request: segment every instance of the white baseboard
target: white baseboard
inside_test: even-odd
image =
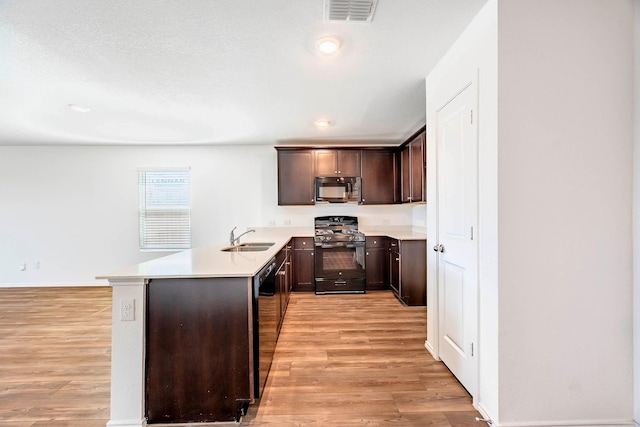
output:
[[[19,287],[23,288],[30,287],[105,287],[109,286],[109,282],[106,280],[98,280],[100,281],[88,282],[62,282],[28,283],[0,283],[0,288],[4,288]]]
[[[429,342],[430,341],[425,340],[424,346],[430,353],[435,360],[440,361],[440,359],[436,354],[435,350]]]
[[[562,422],[558,421],[540,422],[530,422],[512,423],[508,422],[504,423],[491,423],[492,427],[636,427],[637,425],[633,420],[625,421],[617,421],[613,420],[607,421],[593,421],[581,420],[579,421],[568,421]]]

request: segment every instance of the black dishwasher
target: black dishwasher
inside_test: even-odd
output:
[[[275,289],[276,281],[276,262],[274,257],[267,264],[254,278],[254,305],[253,309],[254,315],[254,334],[254,371],[255,393],[256,398],[261,397],[274,354],[277,340],[278,314],[278,308]]]

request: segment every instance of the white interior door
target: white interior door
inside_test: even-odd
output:
[[[436,123],[438,243],[433,249],[438,251],[439,341],[439,354],[441,359],[471,394],[475,394],[477,379],[476,347],[477,327],[477,176],[477,126],[474,118],[477,94],[476,83],[471,80],[451,94],[451,99],[437,111]]]

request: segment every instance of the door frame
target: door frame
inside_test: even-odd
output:
[[[427,210],[427,307],[427,338],[425,346],[435,359],[440,361],[440,316],[439,267],[438,254],[431,249],[439,243],[439,191],[437,158],[438,154],[437,113],[470,85],[474,86],[475,93],[474,110],[474,123],[476,127],[476,135],[475,142],[479,149],[479,130],[481,113],[479,111],[479,68],[472,71],[450,73],[432,89],[426,88],[427,118],[426,116],[427,137],[426,146],[428,159],[432,159],[427,168],[427,187],[428,191]],[[479,299],[480,291],[480,263],[476,264],[476,285],[475,346],[475,379],[473,388],[467,391],[472,395],[474,407],[477,403],[480,386],[479,366],[481,345],[479,332],[480,308]],[[477,166],[476,195],[477,193],[476,214],[477,221],[474,240],[477,260],[480,259],[479,243],[481,238],[479,215],[480,198],[479,187],[480,164],[478,155],[476,159]]]

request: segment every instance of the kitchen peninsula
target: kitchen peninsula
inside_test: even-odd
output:
[[[266,250],[251,252],[224,252],[222,245],[191,249],[129,267],[114,273],[98,276],[108,280],[113,289],[112,330],[111,418],[107,426],[136,427],[157,423],[236,421],[250,403],[259,397],[268,366],[262,367],[257,363],[258,291],[256,276],[265,268],[284,259],[280,254],[291,249],[291,238],[308,238],[314,234],[311,228],[263,228],[247,237],[253,242],[269,242],[274,244]],[[388,231],[375,229],[374,234],[409,240],[424,240],[424,234],[412,232],[409,227],[390,227]],[[260,322],[272,321],[260,312]]]

